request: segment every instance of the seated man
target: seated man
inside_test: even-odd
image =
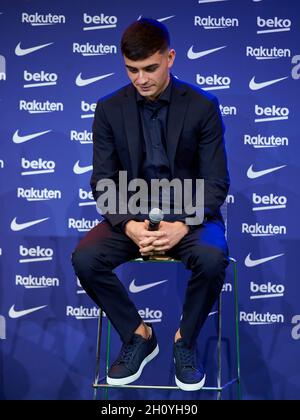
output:
[[[121,48],[127,73],[131,83],[99,101],[96,109],[93,127],[93,171],[91,182],[94,197],[105,219],[91,230],[81,241],[73,254],[72,263],[82,286],[97,305],[104,310],[123,342],[120,354],[109,370],[106,381],[110,384],[125,385],[139,378],[145,365],[158,354],[158,346],[153,327],[144,323],[122,284],[113,271],[119,265],[134,258],[166,253],[176,259],[180,259],[191,273],[185,296],[181,319],[174,337],[175,382],[183,390],[199,390],[205,383],[205,373],[196,360],[196,340],[213,305],[221,292],[228,263],[228,254],[224,224],[219,210],[228,193],[229,180],[223,135],[224,131],[217,99],[204,91],[174,78],[170,73],[175,57],[175,51],[170,46],[169,33],[164,25],[152,19],[142,19],[130,25],[122,35]],[[150,232],[147,212],[135,214],[118,211],[103,211],[103,196],[102,183],[108,180],[115,184],[117,193],[121,189],[120,172],[128,177],[128,182],[140,177],[149,185],[155,179],[204,180],[203,218],[195,225],[190,225],[184,213],[170,212],[160,224],[158,230]],[[159,205],[164,204],[159,196]]]

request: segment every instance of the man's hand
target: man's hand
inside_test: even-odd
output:
[[[189,231],[189,227],[182,222],[169,222],[161,221],[159,227],[159,231],[149,232],[153,235],[157,232],[162,232],[162,237],[156,237],[150,236],[143,239],[139,242],[140,249],[141,255],[165,254],[165,252],[175,246]],[[149,221],[145,221],[146,224],[149,225]]]
[[[149,223],[148,219],[143,222],[139,222],[131,220],[126,223],[125,228],[125,234],[136,243],[137,247],[138,245],[141,251],[141,243],[145,240],[149,247],[154,241],[164,237],[165,233],[161,230],[153,231],[148,231]],[[152,255],[155,253],[150,251],[148,252],[141,252],[141,255],[144,256],[148,255]],[[159,252],[159,254],[164,254],[164,252]]]

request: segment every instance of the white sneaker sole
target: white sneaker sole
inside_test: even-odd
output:
[[[107,384],[112,385],[126,385],[131,383],[135,381],[140,377],[145,366],[148,363],[157,356],[159,352],[159,348],[158,343],[156,347],[145,359],[144,359],[140,366],[139,370],[133,375],[123,378],[111,378],[107,375]]]
[[[176,375],[175,378],[176,385],[182,390],[187,391],[195,391],[200,390],[204,386],[206,378],[206,375],[199,383],[189,384],[183,383],[177,379]]]

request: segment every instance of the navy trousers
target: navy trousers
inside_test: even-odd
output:
[[[124,343],[128,343],[142,320],[134,304],[129,297],[126,289],[113,271],[118,266],[129,260],[140,257],[138,246],[117,227],[112,227],[108,222],[104,220],[91,230],[80,242],[72,255],[72,263],[76,274],[80,281],[83,288],[93,301],[104,311]],[[220,220],[214,219],[205,222],[198,228],[189,233],[174,247],[166,253],[171,257],[181,260],[187,269],[191,271],[191,276],[188,282],[183,307],[182,318],[179,324],[181,334],[185,342],[189,346],[193,345],[198,336],[201,329],[221,291],[224,283],[225,271],[228,264],[228,251],[224,226]]]

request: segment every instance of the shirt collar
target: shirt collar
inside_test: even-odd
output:
[[[153,104],[163,101],[161,102],[165,102],[170,103],[171,98],[172,86],[172,77],[170,77],[170,79],[169,83],[167,87],[155,101],[147,101],[142,95],[141,96],[137,90],[136,91],[136,99],[138,103],[146,103]]]

